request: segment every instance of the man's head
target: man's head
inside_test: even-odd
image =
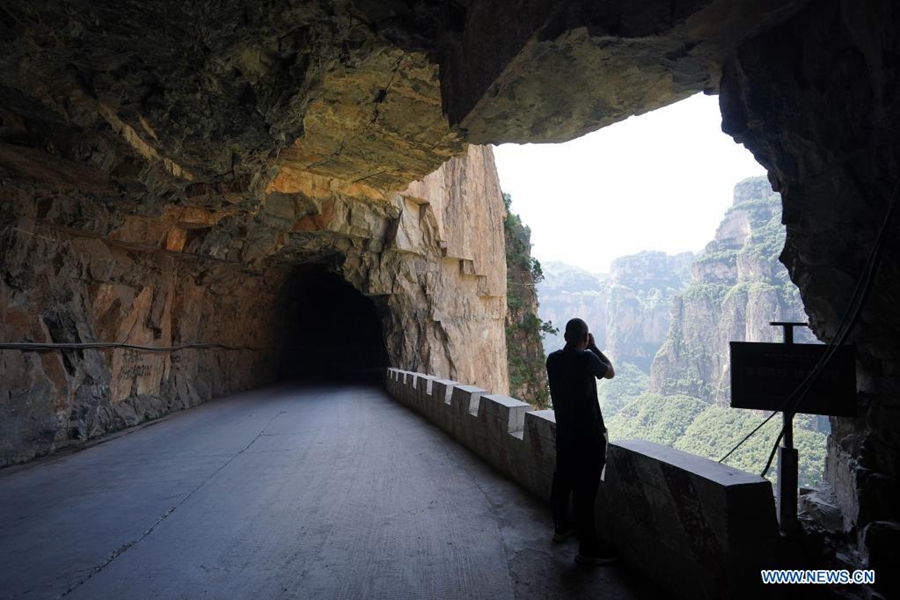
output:
[[[579,318],[573,318],[567,322],[564,337],[568,345],[579,347],[583,348],[587,346],[589,329],[585,321]]]

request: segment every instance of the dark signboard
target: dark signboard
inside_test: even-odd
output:
[[[766,410],[783,410],[782,404],[802,383],[828,349],[826,345],[731,342],[731,407]],[[857,416],[855,355],[852,346],[843,346],[838,348],[826,367],[820,374],[795,412],[800,413],[839,416]]]

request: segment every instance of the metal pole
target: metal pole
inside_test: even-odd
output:
[[[786,410],[783,414],[783,424],[784,432],[782,446],[779,450],[778,460],[777,489],[778,494],[777,501],[779,525],[781,533],[790,533],[797,529],[799,463],[797,450],[793,446],[793,429],[792,425],[793,413]],[[797,326],[806,326],[806,323],[774,322],[770,324],[783,327],[783,342],[787,345],[792,345],[794,341],[793,328]]]
[[[788,449],[793,448],[793,429],[792,425],[793,413],[785,412],[783,415],[784,433],[783,440],[783,447]],[[783,331],[783,343],[786,345],[793,345],[794,341],[794,326],[798,324],[788,323],[782,323]]]

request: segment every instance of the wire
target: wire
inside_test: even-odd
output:
[[[840,340],[836,339],[833,345],[835,349],[830,352],[825,362],[836,352],[836,348],[844,342],[856,324],[862,312],[862,308],[870,295],[875,274],[883,256],[882,252],[885,235],[894,212],[897,198],[900,193],[900,179],[893,192],[885,219],[881,227],[871,254],[860,280],[865,280],[859,300],[852,312],[852,316],[844,331],[839,331],[837,335],[841,336]],[[785,433],[788,423],[786,422],[775,442],[761,476],[765,476],[770,468],[779,444]],[[790,414],[793,415],[798,407],[803,396],[809,388],[808,387],[792,406]],[[846,321],[842,318],[842,324]]]
[[[808,391],[849,335],[856,323],[863,307],[870,294],[875,272],[881,260],[884,237],[896,206],[897,197],[900,193],[900,181],[899,179],[892,193],[888,209],[878,235],[861,274],[835,335],[822,357],[810,373],[784,401],[761,423],[757,426],[717,462],[721,463],[732,454],[776,415],[791,403],[789,414],[793,416]],[[771,466],[776,451],[786,431],[787,421],[779,433],[761,476],[765,476]]]
[[[840,326],[827,354],[817,366],[813,373],[817,377],[827,362],[836,353],[836,348],[844,342],[856,324],[862,312],[862,308],[870,295],[875,274],[882,258],[882,252],[885,235],[894,212],[897,198],[900,193],[900,180],[898,180],[891,197],[888,209],[863,273],[858,283],[851,302],[857,299],[857,290],[862,289],[855,306],[849,306],[840,325],[846,324],[846,328],[842,330]],[[775,454],[788,425],[786,421],[775,442],[761,476],[765,476],[771,466]],[[807,387],[793,404],[790,413],[791,417],[798,407],[803,397],[811,385]],[[848,323],[846,320],[847,315],[852,313]],[[821,364],[822,368],[818,368]]]
[[[273,350],[277,348],[271,347],[231,346],[217,343],[195,343],[161,347],[109,342],[53,343],[27,342],[16,342],[12,343],[0,342],[0,350],[14,350],[40,352],[46,352],[62,350],[101,349],[113,349],[120,348],[144,352],[172,352],[190,349],[213,349],[255,351]]]

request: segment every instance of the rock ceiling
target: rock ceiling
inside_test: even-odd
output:
[[[36,302],[53,325],[54,306],[79,304],[51,284],[20,292],[30,276],[27,253],[54,247],[25,244],[40,232],[11,224],[17,219],[50,222],[87,240],[102,239],[116,248],[152,248],[255,269],[270,256],[294,262],[334,252],[353,259],[342,266],[349,281],[370,295],[390,295],[395,281],[405,281],[405,299],[389,313],[388,347],[406,368],[439,364],[451,375],[460,367],[449,353],[435,359],[430,354],[453,344],[458,359],[480,337],[467,323],[502,317],[491,277],[503,282],[500,264],[482,268],[438,233],[443,225],[459,234],[463,251],[478,244],[465,236],[468,215],[451,208],[498,192],[496,181],[467,182],[475,172],[493,167],[487,152],[475,153],[426,181],[448,158],[465,156],[467,144],[563,141],[698,92],[720,93],[725,129],[754,153],[783,197],[788,239],[784,256],[820,338],[832,338],[884,217],[898,175],[900,128],[900,15],[894,2],[754,0],[566,0],[314,1],[18,0],[0,5],[0,196],[5,262],[18,265],[0,286],[0,307]],[[829,452],[829,479],[836,486],[848,529],[863,538],[865,525],[897,518],[900,469],[897,290],[899,251],[893,234],[854,339],[860,351],[861,419],[836,421]],[[391,242],[397,252],[411,234],[432,254],[386,267],[381,252]],[[126,289],[111,282],[120,303],[138,298],[160,319],[172,296]],[[198,276],[195,290],[177,297],[205,323],[197,302],[210,292]],[[418,187],[457,191],[454,202],[429,206]],[[454,298],[455,309],[442,313],[434,290],[463,289],[472,292]],[[174,386],[226,367],[224,359],[209,360]],[[101,277],[105,263],[94,258],[79,266],[79,277]],[[486,209],[477,213],[485,232],[498,230],[498,214]],[[74,281],[65,261],[47,258],[58,276]],[[46,396],[64,423],[66,402]],[[261,276],[253,269],[233,274],[234,281]],[[172,281],[189,281],[191,268],[182,267]],[[116,278],[136,278],[120,265]],[[79,366],[77,382],[93,382]],[[59,364],[52,378],[66,380]],[[410,323],[423,325],[407,336]]]
[[[58,177],[103,180],[143,197],[169,191],[177,195],[202,182],[223,185],[232,193],[258,194],[269,188],[287,192],[308,174],[338,179],[362,196],[377,198],[422,177],[464,150],[465,142],[560,141],[671,102],[698,90],[715,91],[722,59],[739,39],[763,24],[784,17],[796,2],[672,2],[537,3],[524,9],[511,2],[249,2],[81,1],[62,3],[43,1],[8,3],[0,12],[0,105],[4,109],[0,141],[51,150],[71,172]],[[47,174],[24,151],[0,156],[24,174],[44,179]]]

